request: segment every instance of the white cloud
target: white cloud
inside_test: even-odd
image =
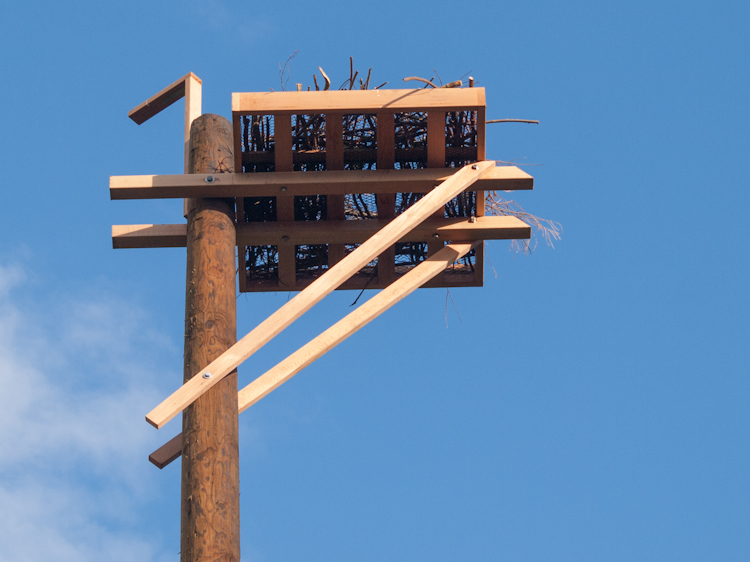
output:
[[[29,289],[23,268],[0,266],[0,428],[0,529],[0,561],[21,560],[29,561],[158,560],[166,555],[159,539],[143,530],[140,514],[158,500],[160,473],[145,460],[150,451],[172,435],[159,434],[144,422],[143,416],[161,397],[154,380],[179,380],[180,355],[166,337],[141,328],[148,325],[146,313],[121,300],[103,295],[58,297],[52,303],[22,298]],[[159,368],[176,359],[169,375]],[[168,558],[175,559],[176,547]]]

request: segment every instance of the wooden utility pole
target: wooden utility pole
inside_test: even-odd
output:
[[[237,374],[236,370],[203,395],[183,412],[183,430],[181,509],[181,562],[203,562],[207,561],[240,562],[239,510],[239,478]],[[186,307],[185,327],[184,382],[191,379],[236,342],[236,316],[234,199],[191,199],[188,205]],[[190,132],[189,173],[214,174],[233,171],[233,142],[232,125],[226,118],[206,113],[194,120]]]

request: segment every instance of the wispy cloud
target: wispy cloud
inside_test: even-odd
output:
[[[146,463],[145,457],[163,438],[146,425],[141,416],[161,398],[154,381],[164,378],[164,359],[178,355],[165,336],[142,330],[148,324],[146,313],[119,299],[106,296],[67,295],[53,302],[19,305],[30,300],[13,298],[29,290],[23,283],[27,276],[21,267],[0,266],[0,428],[0,526],[3,530],[0,545],[0,560],[77,560],[159,560],[165,552],[159,540],[139,529],[139,515],[158,497],[158,472]],[[171,379],[179,380],[178,363]],[[176,547],[168,558],[174,559]]]

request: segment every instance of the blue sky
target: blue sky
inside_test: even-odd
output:
[[[230,92],[278,89],[278,68],[295,50],[290,83],[308,83],[320,64],[338,85],[348,74],[349,55],[359,69],[373,68],[374,82],[401,88],[403,76],[440,74],[445,82],[469,73],[487,90],[488,118],[539,118],[541,125],[493,125],[488,132],[488,157],[528,164],[536,190],[514,196],[527,210],[562,223],[565,233],[554,249],[540,245],[532,256],[512,255],[504,243],[491,243],[485,288],[451,291],[460,315],[445,307],[445,290],[417,292],[240,417],[243,560],[379,560],[742,561],[750,559],[750,487],[747,480],[750,323],[747,212],[750,201],[745,165],[750,127],[750,6],[741,2],[493,2],[257,3],[225,1],[27,2],[6,6],[0,24],[3,124],[0,278],[0,560],[177,560],[179,548],[179,461],[160,472],[147,462],[147,454],[179,431],[175,421],[156,432],[142,417],[181,382],[185,259],[183,250],[111,250],[110,224],[179,222],[181,201],[110,202],[108,175],[181,173],[182,103],[137,127],[126,112],[189,70],[203,78],[204,111],[230,116]],[[333,294],[241,367],[243,385],[349,312],[354,293]],[[239,331],[242,336],[287,300],[285,293],[238,298]]]

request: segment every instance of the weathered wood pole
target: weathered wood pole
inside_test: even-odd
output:
[[[235,370],[184,411],[181,502],[181,562],[240,562],[239,514],[239,473],[237,375]],[[236,342],[235,236],[233,199],[194,199],[189,202],[188,220],[184,380],[190,379]],[[211,174],[233,171],[232,125],[226,118],[206,113],[193,121],[190,134],[190,159],[189,172]]]

